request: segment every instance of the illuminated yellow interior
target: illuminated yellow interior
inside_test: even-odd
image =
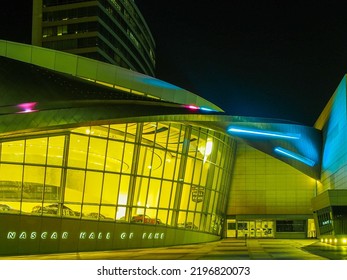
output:
[[[233,141],[225,135],[201,128],[175,123],[129,123],[87,127],[82,127],[53,134],[17,139],[9,139],[1,143],[0,178],[0,202],[7,213],[21,213],[27,215],[37,215],[64,216],[68,218],[106,220],[124,222],[141,222],[171,226],[176,226],[216,233],[220,232],[221,216],[226,206],[226,195],[230,185]]]

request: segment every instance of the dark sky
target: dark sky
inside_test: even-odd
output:
[[[344,13],[343,1],[280,1],[255,0],[182,1],[136,0],[157,42],[157,77],[192,91],[222,107],[228,114],[286,119],[310,125],[313,124],[347,71],[347,17]]]
[[[267,117],[285,119],[312,125],[320,113],[347,71],[347,17],[344,13],[343,1],[324,1],[236,0],[175,0],[135,0],[139,7],[151,30],[157,45],[157,77],[198,94],[223,108],[227,114],[260,117]],[[27,43],[30,43],[30,28],[31,0],[5,1],[0,10],[1,23],[0,38]]]

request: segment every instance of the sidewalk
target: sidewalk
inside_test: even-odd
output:
[[[224,239],[217,242],[167,247],[143,249],[136,249],[94,252],[66,253],[42,255],[16,256],[0,257],[0,259],[17,260],[22,260],[26,259],[33,260],[131,260],[325,260],[329,259],[336,260],[340,260],[347,259],[347,252],[346,247],[339,247],[320,243],[318,240],[312,239],[246,239]]]

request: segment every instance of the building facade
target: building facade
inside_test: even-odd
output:
[[[147,25],[136,5],[133,0],[99,0],[95,1],[85,0],[33,0],[33,18],[32,43],[35,45],[80,55],[116,65],[152,76],[155,76],[155,42]]]
[[[5,41],[0,41],[0,201],[0,255],[106,250],[165,246],[213,241],[228,237],[240,238],[320,238],[324,241],[342,245],[346,237],[345,158],[346,81],[345,77],[314,127],[272,119],[252,118],[225,115],[219,107],[190,92],[154,78],[107,63],[51,49]]]

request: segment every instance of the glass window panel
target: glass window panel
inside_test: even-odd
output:
[[[225,156],[220,156],[220,160],[219,165],[223,168],[225,164],[226,160],[227,157]],[[225,145],[221,145],[220,153],[224,155],[226,154],[226,149]]]
[[[221,143],[219,144],[221,145],[219,145],[217,154],[216,163],[217,166],[220,166],[220,163],[222,157],[223,159],[222,154],[222,150],[224,145]]]
[[[170,209],[173,209],[174,207],[175,200],[177,189],[177,182],[173,182],[171,196],[170,205]]]
[[[95,172],[87,171],[86,175],[86,179],[84,193],[84,198],[83,202],[86,203],[95,203],[99,204],[100,203],[101,195],[102,182],[103,178],[103,174],[100,172]]]
[[[50,165],[54,165],[61,166],[63,161],[64,149],[65,140],[65,136],[56,136],[54,137],[49,137],[48,148],[47,164]]]
[[[202,170],[203,162],[201,160],[197,159],[195,161],[194,171],[194,175],[193,182],[195,185],[200,185],[200,181],[202,176]]]
[[[168,217],[168,210],[158,210],[158,215],[157,213],[158,217],[157,215],[158,224],[163,225],[167,225]]]
[[[156,123],[145,123],[143,128],[142,141],[142,145],[152,146],[154,145],[155,137],[156,137],[157,125]]]
[[[166,155],[164,171],[163,178],[170,180],[172,180],[174,176],[176,163],[176,158],[173,154],[173,153],[168,152]]]
[[[205,162],[203,163],[202,164],[201,176],[200,183],[198,183],[202,186],[206,186],[207,182],[207,180],[209,173],[209,169],[211,165],[209,162]]]
[[[24,154],[24,139],[20,141],[3,142],[1,145],[1,161],[14,162],[18,162],[22,163],[23,162]]]
[[[182,195],[181,199],[180,208],[182,210],[186,210],[188,207],[188,205],[190,197],[190,189],[191,191],[190,185],[184,184],[182,190]]]
[[[168,226],[172,226],[173,221],[174,223],[173,218],[173,212],[174,211],[170,210],[168,212],[167,222],[166,222]],[[176,226],[176,225],[177,224],[173,225]]]
[[[0,194],[0,215],[3,214],[19,214],[20,210],[20,202],[10,201],[6,200],[1,200],[1,192]]]
[[[138,175],[140,175],[149,176],[152,168],[152,155],[153,157],[152,149],[144,146],[142,146],[140,152],[140,154],[138,162]]]
[[[105,161],[106,145],[107,141],[103,139],[100,139],[92,137],[90,139],[89,146],[88,163],[87,168],[92,169],[103,170],[104,168]]]
[[[156,144],[163,148],[166,148],[167,143],[169,139],[169,125],[163,123],[159,123],[158,122],[157,127]]]
[[[211,213],[212,213],[213,209],[215,196],[216,192],[214,191],[212,191],[211,194],[209,202],[208,212]]]
[[[176,162],[175,165],[174,176],[174,180],[178,180],[182,181],[185,179],[183,178],[178,178],[179,174],[180,167],[181,161],[181,156],[177,154]],[[183,175],[184,177],[184,174]]]
[[[4,164],[0,164],[0,199],[19,199],[21,198],[22,186],[23,166],[21,165]]]
[[[60,187],[61,181],[61,168],[55,168],[47,167],[46,170],[46,185],[51,185]]]
[[[102,219],[113,220],[114,220],[115,216],[116,207],[114,206],[101,206],[100,209],[100,216],[104,218]]]
[[[216,212],[218,208],[219,199],[220,193],[216,192],[215,195],[213,203],[213,207],[212,212]]]
[[[214,163],[215,165],[216,163],[218,153],[220,153],[220,148],[222,143],[216,138],[214,138],[212,139],[213,143],[211,154],[209,158],[210,162]]]
[[[116,218],[117,221],[125,221],[125,218],[126,210],[128,208],[124,207],[117,207]]]
[[[151,166],[151,177],[161,178],[162,176],[164,165],[165,155],[165,151],[157,149],[152,150],[154,151]]]
[[[90,135],[97,137],[107,138],[108,137],[108,133],[109,129],[108,126],[94,126],[92,127],[91,128]]]
[[[112,174],[106,173],[104,175],[104,181],[102,193],[102,203],[105,204],[114,204],[114,206],[117,202],[119,189],[119,185],[120,175],[116,174]]]
[[[23,167],[22,165],[10,164],[6,164],[2,163],[4,164],[0,164],[0,171],[1,181],[7,181],[18,182],[22,182]]]
[[[22,214],[36,214],[41,215],[42,211],[42,206],[41,202],[39,205],[37,202],[22,202],[21,209]],[[35,210],[39,209],[37,207],[38,205],[40,210],[39,212],[35,212]]]
[[[79,128],[74,128],[76,129],[72,130],[72,132],[77,133],[88,135],[90,135],[91,129],[90,127],[77,127]]]
[[[44,164],[46,163],[47,145],[47,138],[37,138],[35,139],[27,139],[25,143],[26,143],[25,156],[25,162],[28,163]]]
[[[108,140],[107,153],[106,164],[105,169],[106,171],[121,172],[124,143],[123,142],[109,141]],[[123,164],[125,165],[123,168],[124,171],[128,170],[129,173],[130,166],[127,163],[128,159],[126,159]],[[131,157],[132,159],[132,154]]]
[[[132,210],[131,221],[134,222],[142,222],[145,217],[143,217],[145,214],[145,208],[143,207],[133,207]]]
[[[146,178],[138,177],[136,182],[136,186],[134,198],[135,199],[134,204],[135,205],[143,207],[146,207],[146,203],[148,188],[149,181],[148,178]]]
[[[85,168],[86,166],[87,151],[88,145],[88,137],[72,134],[70,136],[69,152],[68,159],[68,166],[70,167],[74,167]]]
[[[177,226],[181,228],[185,228],[186,226],[186,222],[187,212],[185,211],[180,211],[178,217],[178,221]]]
[[[82,201],[83,187],[84,189],[85,171],[67,169],[67,173],[65,191],[65,198],[64,196],[65,201],[82,203]]]
[[[125,137],[126,127],[128,125],[124,124],[119,124],[115,125],[111,125],[110,128],[109,135],[109,139],[120,140],[120,141],[124,141]]]
[[[81,217],[81,205],[77,204],[73,204],[65,203],[67,204],[62,204],[64,205],[59,204],[59,209],[64,217],[73,218],[77,218]]]
[[[135,123],[131,123],[133,124],[127,124],[125,137],[125,141],[129,142],[133,142],[135,141],[135,137],[137,128],[137,124]]]
[[[220,181],[220,177],[222,173],[220,172],[220,168],[216,167],[214,173],[213,181],[212,186],[212,187],[214,190],[218,189],[218,182]]]
[[[120,187],[118,199],[118,204],[122,205],[126,205],[127,204],[127,200],[129,188],[130,180],[130,176],[125,176],[123,175],[121,176]]]
[[[211,230],[211,228],[212,218],[210,214],[208,215],[207,216],[206,220],[205,231],[206,231],[210,232]]]
[[[147,200],[146,207],[158,207],[159,198],[160,196],[161,182],[162,181],[158,180],[151,179],[149,185],[149,190]]]
[[[93,205],[83,204],[82,209],[82,218],[86,219],[90,219],[95,220],[103,219],[102,215],[101,217],[99,211],[99,206],[95,205]]]
[[[162,181],[161,184],[160,198],[159,205],[160,208],[169,208],[171,195],[172,195],[171,191],[172,187],[172,182],[168,181]]]
[[[201,227],[201,214],[200,212],[196,212],[194,216],[194,220],[193,224],[198,228],[196,229],[201,229],[199,230],[203,229]]]
[[[158,221],[156,221],[157,211],[157,209],[150,208],[146,208],[146,215],[152,219],[152,220],[148,222],[151,223],[156,224],[160,222]]]
[[[184,182],[188,183],[192,183],[192,177],[195,169],[194,166],[195,161],[194,158],[190,157],[188,157],[187,160],[185,172],[185,175]]]
[[[24,169],[23,195],[23,199],[29,199],[42,200],[43,196],[44,179],[45,173],[45,168],[43,167],[31,166],[25,166]]]
[[[199,224],[198,221],[195,220],[195,213],[189,212],[187,214],[186,223],[186,227],[187,229],[196,230],[199,228]]]
[[[191,189],[191,196],[189,206],[189,210],[196,211],[200,211],[202,210],[202,206],[204,199],[205,195],[205,188],[198,186],[193,186]]]
[[[131,173],[131,169],[133,158],[134,149],[134,145],[132,144],[126,143],[125,146],[124,156],[122,164],[122,173]]]

